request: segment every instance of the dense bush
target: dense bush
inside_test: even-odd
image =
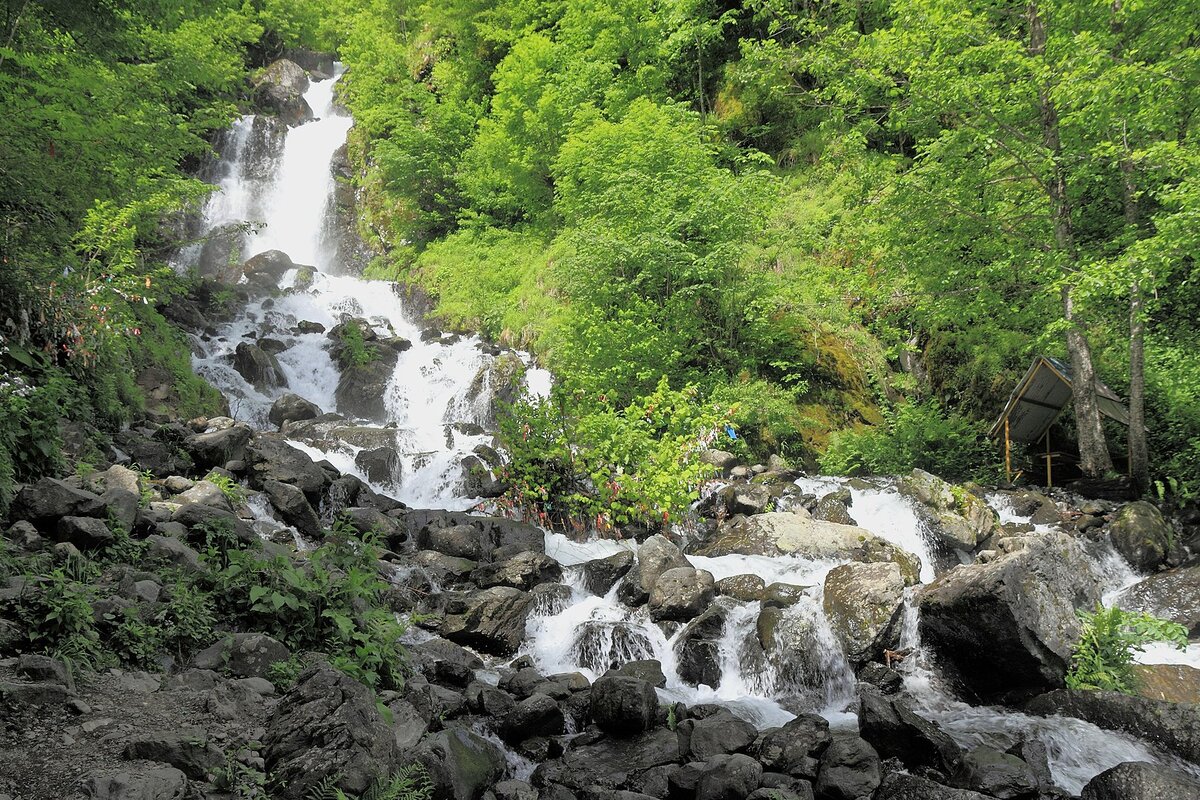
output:
[[[1144,645],[1154,642],[1167,642],[1182,650],[1187,644],[1187,631],[1184,626],[1143,613],[1126,612],[1116,607],[1105,608],[1098,603],[1094,612],[1078,611],[1078,615],[1083,624],[1083,634],[1072,655],[1071,668],[1066,680],[1068,687],[1076,689],[1119,691],[1125,693],[1134,693],[1136,689],[1136,676],[1133,669],[1135,655]]]
[[[935,400],[923,403],[904,403],[884,410],[885,423],[879,426],[838,432],[832,437],[828,448],[821,458],[821,468],[828,473],[842,475],[875,474],[899,474],[918,468],[954,481],[995,478],[998,468],[996,445],[986,438],[980,424],[954,413],[946,413]]]
[[[510,455],[504,477],[511,484],[510,497],[518,511],[551,526],[594,527],[603,532],[618,532],[626,526],[659,526],[681,518],[698,495],[702,482],[711,476],[711,468],[699,461],[699,452],[723,439],[729,411],[701,401],[692,387],[671,391],[664,377],[649,396],[620,408],[604,397],[591,399],[557,388],[548,399],[519,402],[501,419],[501,442]]]

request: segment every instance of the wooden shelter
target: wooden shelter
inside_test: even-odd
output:
[[[1049,429],[1073,396],[1072,381],[1069,367],[1060,360],[1040,355],[1034,361],[1011,394],[1003,410],[989,432],[992,437],[1003,436],[1005,444],[1005,464],[1010,481],[1012,477],[1011,456],[1011,442],[1034,443],[1044,439],[1046,446],[1047,485],[1051,485],[1051,467],[1054,454],[1050,450]],[[1128,409],[1111,389],[1097,379],[1095,386],[1099,410],[1105,416],[1127,426],[1130,422]]]

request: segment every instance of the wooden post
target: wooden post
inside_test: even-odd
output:
[[[1046,450],[1045,454],[1046,468],[1046,484],[1047,488],[1052,488],[1052,459],[1050,447],[1049,430],[1048,428],[1045,434],[1045,440]]]
[[[1006,413],[1004,422],[1005,438],[1005,456],[1006,474],[1007,482],[1011,484],[1012,480],[1011,449],[1009,422],[1009,417]]]

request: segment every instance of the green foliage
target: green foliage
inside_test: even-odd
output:
[[[1072,656],[1071,668],[1066,680],[1067,686],[1074,689],[1119,691],[1127,694],[1136,691],[1136,678],[1133,668],[1135,653],[1146,644],[1159,641],[1171,643],[1180,649],[1186,648],[1187,632],[1184,626],[1143,613],[1126,612],[1116,607],[1105,608],[1098,603],[1094,612],[1077,611],[1083,626],[1083,635]]]
[[[110,663],[112,659],[106,652],[95,622],[91,590],[86,582],[79,580],[79,573],[70,565],[49,570],[41,575],[26,574],[28,584],[25,591],[15,602],[14,616],[26,633],[26,646],[30,651],[47,653],[81,667],[94,668]]]
[[[548,400],[524,401],[513,406],[500,422],[501,441],[512,457],[504,472],[511,485],[509,499],[514,506],[549,525],[592,525],[604,532],[634,524],[658,526],[681,518],[698,495],[702,482],[711,476],[711,468],[698,460],[699,453],[721,436],[728,419],[728,411],[703,402],[693,386],[673,391],[663,377],[653,393],[622,408],[612,405],[605,397],[591,400],[556,388]]]
[[[373,361],[375,356],[366,346],[361,328],[356,322],[350,321],[343,327],[339,337],[339,359],[346,368],[365,366]]]
[[[336,785],[342,776],[336,774],[328,776],[311,789],[305,800],[431,800],[433,793],[433,787],[425,767],[420,764],[412,764],[401,768],[388,777],[380,780],[362,795],[348,795]]]
[[[222,493],[235,508],[246,501],[245,489],[234,478],[220,472],[212,471],[203,478],[218,487]]]
[[[845,475],[868,474],[900,474],[918,468],[956,482],[995,475],[996,448],[984,438],[980,425],[952,412],[946,413],[935,400],[923,403],[902,404],[884,410],[884,425],[857,430],[845,430],[835,434],[821,460],[822,469],[831,474]]]
[[[300,566],[283,556],[265,557],[258,552],[234,549],[230,543],[209,545],[216,562],[223,565],[212,574],[213,596],[222,618],[232,619],[248,629],[264,631],[288,645],[293,651],[320,650],[329,653],[331,664],[371,687],[398,688],[403,682],[404,655],[399,639],[405,629],[383,605],[382,595],[388,584],[378,575],[377,550],[369,540],[356,540],[351,527],[338,524],[325,540]]]

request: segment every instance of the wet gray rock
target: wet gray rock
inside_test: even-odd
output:
[[[745,602],[762,601],[766,586],[763,579],[757,575],[743,574],[720,579],[716,583],[717,592],[721,595]]]
[[[531,611],[532,599],[529,593],[510,587],[499,586],[482,590],[471,595],[463,601],[447,608],[441,631],[443,636],[451,641],[497,655],[512,655],[520,646],[524,639],[526,621]]]
[[[309,795],[314,787],[328,777],[337,775],[336,785],[349,794],[357,795],[367,791],[377,776],[389,774],[399,766],[400,760],[394,734],[380,714],[370,689],[329,666],[315,664],[300,675],[295,686],[281,698],[268,719],[263,753],[268,773],[273,777],[278,797],[288,800],[299,800]]]
[[[823,606],[831,627],[852,665],[860,665],[880,657],[885,649],[896,649],[899,642],[902,603],[905,584],[898,565],[887,562],[870,564],[852,563],[836,567],[827,574],[823,594]]]
[[[676,639],[675,648],[678,675],[685,683],[695,686],[704,684],[715,688],[719,686],[721,677],[719,642],[725,631],[727,610],[723,605],[715,604],[688,624]]]
[[[427,737],[413,755],[413,760],[425,766],[434,789],[434,796],[451,800],[480,800],[487,789],[495,784],[504,774],[506,763],[505,755],[497,746],[470,731],[459,728],[451,728]]]
[[[757,484],[735,483],[724,488],[718,494],[719,502],[729,517],[738,514],[748,515],[761,513],[765,511],[772,505],[773,497],[767,487]]]
[[[387,418],[386,400],[388,387],[392,379],[398,358],[396,350],[381,344],[372,342],[363,346],[370,359],[364,363],[352,363],[343,367],[335,392],[335,398],[338,411],[351,416],[376,423],[384,423]]]
[[[661,574],[650,592],[648,608],[651,618],[657,621],[669,620],[680,621],[687,621],[694,618],[711,604],[715,596],[715,582],[711,573],[706,570],[699,570],[689,567],[670,568]]]
[[[263,491],[267,496],[271,504],[284,522],[296,528],[301,534],[310,539],[319,539],[324,535],[323,528],[315,511],[307,499],[305,493],[295,486],[269,479],[263,482]]]
[[[274,480],[300,488],[310,500],[319,501],[321,491],[327,482],[327,477],[307,454],[293,447],[274,434],[258,434],[246,448],[246,464],[252,487],[261,488],[266,480]]]
[[[628,573],[635,563],[635,555],[629,551],[622,551],[610,556],[589,561],[583,565],[584,584],[590,591],[599,596],[604,596],[623,577]]]
[[[503,562],[481,565],[471,575],[471,580],[482,588],[497,586],[507,586],[528,591],[535,586],[546,583],[555,583],[561,580],[563,575],[562,569],[555,560],[540,552],[523,552]]]
[[[600,738],[573,747],[566,752],[561,760],[540,765],[533,774],[533,784],[543,789],[542,798],[547,797],[547,790],[555,784],[580,792],[590,787],[612,789],[625,785],[632,776],[660,766],[677,763],[680,759],[677,734],[665,728],[657,728],[651,731],[626,737]]]
[[[256,283],[265,288],[275,288],[286,272],[297,267],[288,254],[279,250],[267,250],[252,257],[243,264],[243,273],[251,282]]]
[[[499,721],[501,735],[508,741],[519,742],[534,736],[555,736],[563,733],[565,718],[558,702],[545,694],[535,693],[521,701]]]
[[[658,698],[654,686],[638,678],[616,675],[606,675],[596,680],[591,689],[590,700],[591,717],[598,727],[613,736],[630,736],[653,728],[658,715]]]
[[[1142,762],[1125,762],[1097,775],[1083,788],[1081,800],[1177,800],[1200,797],[1200,782],[1191,776],[1161,765]]]
[[[677,726],[688,743],[688,751],[693,759],[700,761],[706,761],[714,756],[742,752],[746,751],[757,739],[758,732],[755,726],[734,716],[731,712],[723,709],[716,713],[699,720],[685,720]]]
[[[1114,547],[1130,564],[1134,569],[1143,572],[1151,572],[1164,563],[1174,537],[1174,531],[1155,506],[1145,501],[1136,501],[1122,507],[1108,528],[1108,533]]]
[[[619,599],[628,606],[635,607],[647,602],[650,594],[661,575],[669,569],[690,567],[691,565],[679,549],[662,535],[648,537],[639,547],[637,553],[637,562],[627,575],[618,592]]]
[[[187,541],[201,547],[205,546],[206,529],[224,528],[230,531],[243,543],[256,547],[260,545],[261,541],[250,526],[231,512],[203,504],[188,504],[181,506],[172,513],[171,522],[187,528]]]
[[[858,525],[849,512],[851,498],[849,490],[841,490],[826,495],[821,498],[811,512],[814,519],[846,525]]]
[[[894,772],[885,777],[875,795],[875,800],[988,800],[987,796],[969,790],[947,787],[926,778],[904,773]]]
[[[193,668],[226,671],[231,675],[241,678],[266,678],[274,664],[290,659],[290,652],[286,646],[271,637],[261,633],[233,633],[195,655],[192,664]]]
[[[716,535],[695,548],[695,554],[705,556],[718,556],[734,554],[755,555],[797,555],[810,558],[851,560],[867,562],[893,561],[899,564],[908,584],[917,582],[920,569],[919,559],[865,529],[812,519],[805,510],[793,512],[769,512],[733,520],[721,526]]]
[[[271,423],[279,427],[283,426],[286,422],[303,421],[317,418],[323,413],[317,405],[300,396],[293,393],[287,393],[278,398],[271,406],[268,418]]]
[[[1143,612],[1179,623],[1188,628],[1189,636],[1193,638],[1200,637],[1200,566],[1178,568],[1148,577],[1126,590],[1116,601],[1117,606],[1128,611]]]
[[[385,485],[398,485],[400,480],[402,467],[399,455],[395,448],[390,446],[382,446],[363,450],[355,455],[355,464],[364,471],[368,478],[375,483]]]
[[[256,345],[241,341],[236,347],[233,358],[234,369],[249,383],[261,392],[267,393],[274,388],[287,386],[287,380],[275,356]]]
[[[801,714],[780,728],[766,732],[758,744],[756,755],[765,768],[771,771],[799,777],[811,778],[816,776],[818,760],[832,740],[828,723],[824,718],[813,714]]]
[[[968,753],[963,761],[963,772],[959,778],[967,787],[989,796],[1006,800],[1037,795],[1038,782],[1029,765],[1018,757],[987,747],[979,747]]]
[[[256,80],[254,98],[259,107],[274,112],[290,126],[298,125],[313,118],[313,113],[303,96],[309,85],[308,77],[300,66],[287,59],[280,59],[269,66]]]
[[[1025,710],[1032,714],[1047,716],[1058,714],[1084,720],[1107,730],[1121,731],[1143,739],[1186,760],[1194,762],[1200,761],[1200,705],[1167,702],[1107,691],[1085,691],[1061,689],[1035,698],[1025,705]]]
[[[733,468],[737,465],[738,461],[736,456],[730,452],[712,449],[701,451],[699,457],[701,462],[710,465],[715,469],[715,473],[717,477],[727,478]]]
[[[173,501],[182,504],[200,504],[223,510],[230,513],[234,510],[229,500],[217,485],[207,480],[202,480],[196,482],[188,489],[176,496]]]
[[[858,710],[860,735],[874,747],[881,758],[897,758],[909,769],[932,767],[948,775],[955,775],[961,767],[963,756],[961,749],[937,724],[918,716],[906,699],[886,697],[876,687],[860,683],[858,687],[860,702]]]
[[[944,664],[952,668],[964,685],[986,701],[1010,694],[1032,694],[1062,685],[1081,627],[1074,610],[1094,607],[1101,593],[1089,559],[1075,540],[1065,534],[1051,533],[1035,538],[1023,549],[989,562],[956,567],[919,591],[920,627],[924,644],[938,654]]]
[[[928,530],[945,546],[959,550],[972,551],[980,544],[1000,530],[999,516],[989,507],[984,499],[919,469],[914,469],[911,474],[902,480],[900,486],[901,491],[922,503],[924,521]]]
[[[207,469],[224,466],[231,461],[244,458],[246,445],[250,442],[252,431],[246,424],[239,423],[234,425],[193,435],[187,438],[185,447],[199,469]]]
[[[741,800],[757,789],[764,769],[758,762],[748,756],[740,754],[731,755],[716,755],[706,761],[701,770],[696,787],[696,800]]]
[[[857,736],[839,736],[834,739],[822,754],[815,789],[816,795],[831,800],[855,800],[865,796],[869,797],[881,783],[881,769],[879,756],[870,744]]]
[[[124,758],[131,760],[143,760],[161,762],[182,771],[188,778],[201,781],[205,780],[207,775],[214,773],[225,764],[225,754],[220,748],[210,741],[204,731],[199,729],[178,730],[136,733],[129,741],[124,750]]]

